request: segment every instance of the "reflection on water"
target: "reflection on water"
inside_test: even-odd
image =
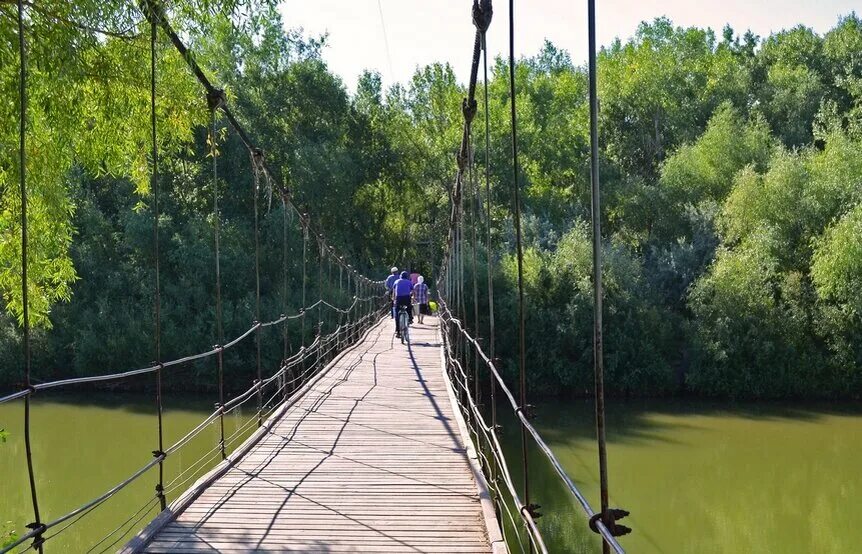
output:
[[[859,460],[862,455],[862,408],[848,404],[719,404],[666,400],[608,403],[608,449],[611,504],[633,512],[624,523],[634,529],[633,534],[620,539],[629,552],[646,553],[801,553],[856,552],[862,539]],[[598,475],[593,406],[585,401],[552,401],[539,404],[535,423],[569,473],[597,510],[598,506]],[[597,543],[586,528],[580,509],[576,508],[537,449],[530,448],[530,481],[532,501],[542,505],[539,523],[551,552],[595,552]],[[520,435],[513,417],[502,420],[504,444],[513,472],[520,473]]]
[[[43,520],[50,521],[97,497],[149,462],[158,446],[155,403],[151,396],[123,394],[96,393],[86,396],[39,395],[34,398],[31,409],[31,438],[40,510]],[[116,551],[124,539],[147,523],[158,510],[157,502],[124,526],[125,521],[155,497],[158,469],[153,468],[104,504],[91,512],[66,531],[49,540],[44,548],[49,552],[86,552],[110,531],[120,528],[111,538],[100,544],[96,551]],[[0,537],[12,530],[23,535],[25,525],[33,520],[23,438],[23,401],[0,404],[0,426],[10,433],[7,443],[0,443]],[[220,439],[217,421],[165,461],[165,485],[183,474],[174,484],[175,490],[167,489],[170,503],[221,457],[214,449]],[[166,397],[164,403],[164,443],[166,447],[195,427],[213,410],[213,401],[200,397]],[[250,420],[237,412],[226,417],[226,436]],[[213,462],[202,466],[195,465],[202,456],[209,453]],[[254,430],[253,424],[250,430],[237,435],[238,442]]]
[[[635,532],[620,541],[633,553],[804,553],[855,552],[862,538],[859,462],[862,457],[862,411],[849,405],[749,404],[726,405],[671,400],[608,403],[609,468],[612,504],[632,511],[626,522]],[[104,492],[149,461],[157,441],[155,411],[151,396],[97,394],[84,397],[40,395],[32,405],[33,454],[43,518],[53,519]],[[598,507],[597,470],[592,404],[582,401],[549,401],[538,404],[536,424],[582,491]],[[551,552],[598,552],[596,537],[586,529],[583,517],[536,448],[530,448],[531,500],[542,505],[539,522]],[[19,533],[32,518],[22,436],[23,407],[20,401],[0,406],[0,426],[12,433],[7,443],[0,445],[0,532],[13,526]],[[153,497],[157,471],[151,471],[46,546],[51,552],[84,552]],[[170,444],[200,422],[212,409],[212,399],[176,397],[165,400],[165,444]],[[218,443],[217,423],[205,431],[166,463],[166,483],[188,468]],[[520,483],[520,435],[513,417],[501,419],[503,443],[513,472]],[[208,467],[193,470],[168,498],[173,499]],[[227,419],[227,434],[250,419],[234,414]],[[128,533],[139,529],[155,512],[151,510],[128,526]],[[99,546],[105,548],[123,532]]]

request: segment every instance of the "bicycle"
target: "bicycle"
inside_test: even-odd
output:
[[[401,305],[398,309],[398,323],[397,327],[398,333],[396,334],[400,337],[402,344],[409,342],[409,315],[407,310],[412,308],[411,306]]]

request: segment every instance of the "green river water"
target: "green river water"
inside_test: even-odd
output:
[[[611,402],[608,407],[608,452],[612,504],[632,511],[625,523],[636,530],[621,541],[630,553],[803,553],[858,552],[862,538],[859,461],[862,457],[862,410],[850,404],[716,404],[673,401]],[[151,397],[97,393],[86,397],[64,396],[36,398],[32,415],[33,455],[43,519],[53,519],[107,490],[147,462],[156,444],[155,414]],[[597,507],[598,475],[591,403],[579,401],[539,403],[537,426],[579,487]],[[153,470],[46,544],[46,552],[86,552],[111,529],[122,529],[94,550],[114,551],[127,536],[155,514],[155,508],[143,512],[124,527],[120,525],[151,499],[158,474]],[[533,446],[529,455],[531,500],[542,505],[539,523],[551,552],[598,552],[596,540],[586,528],[582,514]],[[0,531],[20,531],[32,518],[22,435],[23,404],[19,401],[0,406],[0,426],[11,433],[6,443],[0,443]],[[167,398],[165,413],[165,444],[169,444],[199,423],[212,409],[211,399]],[[213,425],[166,463],[166,483],[189,468],[218,442],[218,426]],[[520,435],[513,419],[501,409],[502,438],[513,471],[520,482]],[[189,471],[168,498],[172,499],[207,468]],[[239,413],[227,418],[228,433],[250,420]]]

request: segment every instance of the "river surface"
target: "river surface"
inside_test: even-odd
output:
[[[632,511],[624,523],[636,530],[620,542],[632,553],[806,553],[857,552],[862,541],[862,471],[862,410],[852,404],[718,404],[672,401],[611,402],[608,407],[608,446],[611,504]],[[39,396],[32,404],[33,455],[43,519],[52,519],[99,495],[148,462],[158,442],[152,397],[99,393],[87,396]],[[153,497],[158,471],[152,470],[46,544],[46,552],[86,552],[111,530],[120,529],[95,549],[112,551],[156,514],[156,507],[144,508]],[[536,425],[594,507],[598,506],[598,476],[592,404],[581,401],[538,403]],[[596,552],[598,543],[586,527],[582,514],[532,444],[529,450],[531,500],[541,505],[539,523],[551,552]],[[11,434],[0,446],[0,532],[20,531],[32,518],[22,435],[23,403],[19,401],[0,406],[0,426]],[[207,468],[194,463],[218,443],[218,424],[210,427],[166,463],[166,484],[183,474],[169,491],[169,502]],[[167,397],[164,417],[166,446],[189,431],[212,411],[212,399],[193,397]],[[514,420],[501,408],[502,438],[515,479],[521,483],[520,435]],[[226,421],[227,434],[249,422],[250,413],[230,416]]]
[[[607,407],[607,440],[610,504],[632,512],[622,523],[635,530],[620,541],[632,553],[859,553],[862,542],[862,470],[862,410],[858,404],[821,404],[775,403],[742,404],[666,401],[610,402]],[[595,509],[599,507],[598,462],[592,402],[573,401],[539,403],[535,425]],[[529,447],[531,501],[542,505],[539,524],[551,552],[601,552],[594,535],[583,525],[583,512],[574,504],[537,448]],[[521,473],[521,441],[517,423],[501,409],[504,443],[513,473]]]

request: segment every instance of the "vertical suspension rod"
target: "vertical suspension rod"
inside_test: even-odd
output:
[[[257,396],[258,411],[257,416],[258,427],[262,426],[263,401],[261,355],[261,333],[262,329],[260,325],[261,319],[260,282],[260,252],[259,229],[259,212],[258,208],[259,192],[259,173],[263,168],[263,156],[260,150],[254,149],[250,151],[253,168],[253,192],[252,196],[253,204],[254,239],[255,259],[255,325],[257,325],[255,333],[256,356]]]
[[[484,82],[483,80],[484,96],[485,145],[485,207],[486,229],[487,278],[489,329],[489,355],[491,360],[495,360],[495,325],[494,302],[493,273],[491,231],[491,203],[490,180],[490,133],[488,87],[487,34],[483,33],[482,38]],[[496,396],[496,381],[493,375],[489,373],[492,433],[496,433],[497,423]],[[492,469],[491,480],[496,478],[496,469]]]
[[[513,215],[516,238],[517,270],[518,274],[518,287],[519,369],[520,409],[527,410],[525,360],[525,318],[523,272],[523,255],[521,221],[521,205],[518,177],[519,168],[518,161],[517,127],[516,116],[515,62],[514,49],[514,0],[509,0],[509,67],[510,111],[512,138],[513,182]],[[529,482],[527,432],[522,424],[521,428],[522,450],[522,462],[524,473],[524,500],[526,509],[531,510]]]
[[[478,198],[478,188],[473,167],[474,159],[472,129],[469,135],[469,152],[468,161],[470,189],[469,199],[471,212],[471,236],[472,266],[471,270],[472,276],[473,312],[474,336],[479,336],[478,280],[477,275],[478,266],[477,259],[477,227],[479,223]],[[474,357],[473,372],[474,398],[476,405],[480,407],[479,364],[479,351],[474,345],[473,349]]]
[[[33,391],[31,381],[31,353],[28,278],[28,206],[26,182],[26,132],[27,110],[27,88],[26,47],[24,31],[24,6],[22,0],[17,0],[17,11],[18,40],[20,63],[19,99],[19,177],[21,208],[21,276],[23,332],[22,342],[24,373],[24,385],[31,392],[24,397],[24,439],[31,498],[34,514],[34,522],[27,527],[45,530],[40,515],[33,463],[30,427],[30,397]],[[32,546],[42,553],[44,540],[40,531],[34,538]]]
[[[209,94],[208,98],[211,112],[211,147],[213,182],[214,247],[215,267],[216,319],[216,338],[218,347],[217,358],[217,372],[219,403],[220,408],[224,406],[224,371],[222,346],[224,341],[223,324],[223,313],[221,293],[220,248],[220,219],[217,165],[217,153],[216,118],[217,104],[221,101],[217,94]],[[222,410],[219,416],[219,428],[220,435],[219,446],[222,459],[226,458],[224,427],[224,414]]]
[[[156,401],[158,425],[158,450],[153,453],[159,458],[159,479],[156,489],[162,511],[167,507],[164,491],[164,467],[163,426],[162,381],[161,350],[161,317],[160,272],[159,220],[160,214],[159,198],[158,165],[157,123],[156,116],[156,67],[157,23],[158,14],[150,8],[151,35],[150,40],[151,73],[150,86],[150,115],[152,150],[152,160],[151,183],[153,198],[154,273],[154,351],[157,365],[156,376]],[[152,3],[147,4],[152,8]]]
[[[287,199],[282,194],[282,206],[283,210],[282,217],[282,258],[282,271],[283,275],[282,300],[282,317],[285,317],[283,332],[283,353],[282,364],[284,364],[289,355],[289,321],[286,317],[288,309],[288,230]],[[286,370],[281,381],[284,383],[282,394],[284,400],[288,395],[287,385],[288,377]]]
[[[305,346],[306,297],[307,283],[307,255],[308,227],[306,221],[306,217],[305,213],[301,218],[301,229],[303,236],[302,278],[301,308],[302,312],[301,319],[301,347]],[[302,365],[304,369],[304,360]]]
[[[603,523],[613,531],[613,522],[610,515],[609,506],[605,421],[603,361],[603,329],[602,318],[603,308],[601,229],[601,216],[598,149],[598,109],[596,67],[596,31],[595,0],[588,0],[589,54],[589,92],[590,114],[591,170],[591,207],[593,250],[594,333],[593,331],[596,427],[599,459],[601,509]],[[610,553],[610,546],[603,540],[602,545],[604,554]]]

